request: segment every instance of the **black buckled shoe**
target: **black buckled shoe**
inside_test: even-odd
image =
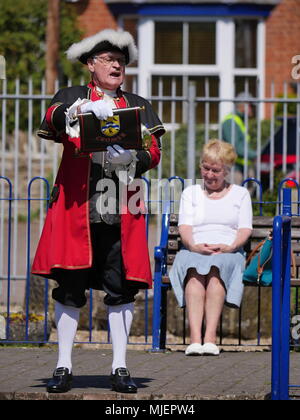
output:
[[[131,378],[128,369],[124,368],[118,368],[115,370],[115,374],[111,374],[110,378],[112,387],[112,391],[113,390],[117,392],[128,393],[136,393],[137,391],[137,387],[136,385]]]
[[[63,393],[68,391],[71,390],[72,386],[72,382],[73,378],[72,373],[69,373],[69,368],[60,367],[56,369],[55,369],[53,374],[53,378],[48,382],[47,387],[47,392],[52,393]]]

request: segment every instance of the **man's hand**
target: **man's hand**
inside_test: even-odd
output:
[[[127,165],[131,163],[133,159],[132,153],[128,150],[123,149],[122,147],[118,145],[114,145],[113,147],[108,145],[107,150],[107,160],[112,164],[117,165],[121,164],[122,165]]]
[[[104,120],[108,118],[113,116],[113,112],[111,104],[103,100],[98,100],[96,101],[91,101],[84,104],[80,106],[80,112],[83,113],[93,112],[98,119],[100,120]]]

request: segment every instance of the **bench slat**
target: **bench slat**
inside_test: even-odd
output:
[[[253,216],[253,225],[258,226],[268,226],[272,227],[273,225],[273,219],[272,217],[262,216]]]
[[[273,218],[268,216],[253,216],[253,225],[260,227],[260,226],[263,227],[263,226],[268,227],[268,226],[273,227]],[[292,219],[292,226],[295,227],[300,227],[300,217],[298,216],[293,216]]]

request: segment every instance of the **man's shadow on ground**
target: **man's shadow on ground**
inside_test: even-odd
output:
[[[73,390],[77,388],[78,389],[85,389],[89,388],[102,389],[107,389],[111,390],[110,379],[109,375],[74,375],[72,387]],[[149,387],[146,384],[154,380],[150,378],[138,378],[134,377],[133,379],[139,389],[145,388]],[[30,386],[33,388],[41,388],[41,387],[45,388],[47,384],[50,379],[50,377],[46,378],[40,378],[36,380],[41,384]]]

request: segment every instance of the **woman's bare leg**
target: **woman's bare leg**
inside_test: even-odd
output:
[[[217,329],[220,318],[223,308],[225,299],[226,291],[223,284],[222,279],[221,281],[219,271],[216,267],[212,267],[210,272],[207,276],[205,307],[206,330],[205,332],[204,343],[212,343],[216,344]]]
[[[188,312],[188,318],[190,330],[190,343],[201,343],[202,338],[201,336],[202,324],[204,315],[205,301],[205,277],[198,274],[195,269],[189,269],[186,280],[185,295],[186,304]]]

